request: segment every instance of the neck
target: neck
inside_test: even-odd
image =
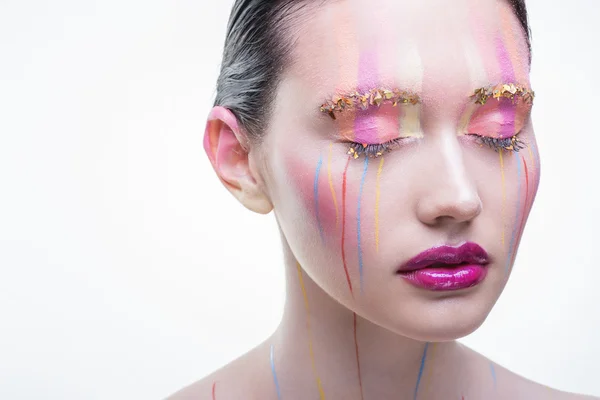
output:
[[[464,365],[464,348],[454,341],[439,343],[420,342],[397,334],[360,317],[324,292],[302,269],[287,246],[284,247],[285,257],[287,297],[282,322],[272,339],[273,371],[282,390],[291,384],[297,398],[316,398],[318,392],[321,399],[328,398],[360,399],[367,398],[433,398],[442,392],[446,397],[451,393],[459,394],[466,389],[461,386],[457,365]]]

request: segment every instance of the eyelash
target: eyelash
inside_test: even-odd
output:
[[[370,144],[354,142],[346,142],[351,145],[347,153],[347,154],[356,159],[364,155],[371,158],[376,158],[390,151],[398,145],[403,138],[397,138],[381,144]],[[476,137],[479,143],[488,147],[497,152],[501,150],[517,152],[527,147],[525,143],[518,138],[519,132],[517,134],[511,137],[502,139],[489,137],[476,134],[470,134],[468,135]]]
[[[370,144],[354,142],[346,142],[351,145],[347,153],[349,155],[356,159],[363,155],[372,158],[376,158],[390,151],[397,146],[400,141],[405,138],[396,138],[387,142],[379,144]]]
[[[487,146],[498,152],[501,150],[517,152],[525,148],[527,144],[518,139],[519,132],[517,134],[511,137],[502,139],[489,137],[476,134],[470,134],[471,136],[475,136],[481,145]]]

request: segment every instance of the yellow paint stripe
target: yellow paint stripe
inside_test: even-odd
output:
[[[375,214],[375,238],[376,250],[378,253],[379,245],[379,214],[380,192],[380,180],[383,167],[384,163],[384,157],[382,156],[378,169],[377,173],[376,188]]]
[[[505,235],[506,217],[505,213],[506,203],[506,191],[505,176],[504,167],[503,154],[503,150],[499,150],[500,163],[502,183],[502,218],[503,222],[502,231],[502,244],[505,248]]]
[[[321,381],[318,375],[314,354],[313,348],[312,335],[310,323],[310,311],[307,293],[304,283],[303,277],[303,273],[301,267],[299,263],[296,264],[300,284],[303,295],[305,305],[306,313],[306,323],[308,339],[309,350],[309,354],[313,371],[316,381],[320,396],[320,400],[325,400],[325,397]]]
[[[337,202],[336,195],[333,183],[331,169],[331,164],[333,147],[333,143],[331,143],[329,149],[327,168],[328,180],[331,193],[335,210],[336,220],[336,227],[338,226],[339,216],[338,204]]]

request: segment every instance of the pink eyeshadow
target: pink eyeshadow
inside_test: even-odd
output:
[[[394,139],[400,136],[400,129],[399,124],[401,115],[403,114],[400,106],[393,107],[392,105],[387,104],[377,108],[373,108],[360,112],[355,115],[353,136],[342,131],[342,136],[346,138],[354,137],[353,140],[359,143],[376,144],[386,142]]]
[[[501,34],[496,39],[496,50],[499,64],[501,71],[503,83],[515,83],[515,77],[514,70],[511,59]],[[505,101],[499,101],[498,110],[502,116],[502,124],[498,133],[501,138],[505,138],[510,137],[516,134],[514,123],[516,108],[515,106]]]
[[[484,136],[500,138],[508,138],[513,136],[523,129],[526,119],[529,114],[530,106],[523,104],[514,104],[508,99],[502,99],[499,101],[495,99],[489,99],[485,105],[479,106],[473,114],[468,125],[467,133],[478,134]]]

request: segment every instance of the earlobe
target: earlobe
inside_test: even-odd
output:
[[[269,199],[259,185],[255,175],[258,171],[253,170],[249,161],[249,147],[247,138],[240,128],[236,118],[231,111],[223,107],[217,106],[212,109],[207,120],[204,138],[204,148],[215,171],[221,181],[230,192],[247,208],[258,213],[265,214],[269,213],[273,208]]]

